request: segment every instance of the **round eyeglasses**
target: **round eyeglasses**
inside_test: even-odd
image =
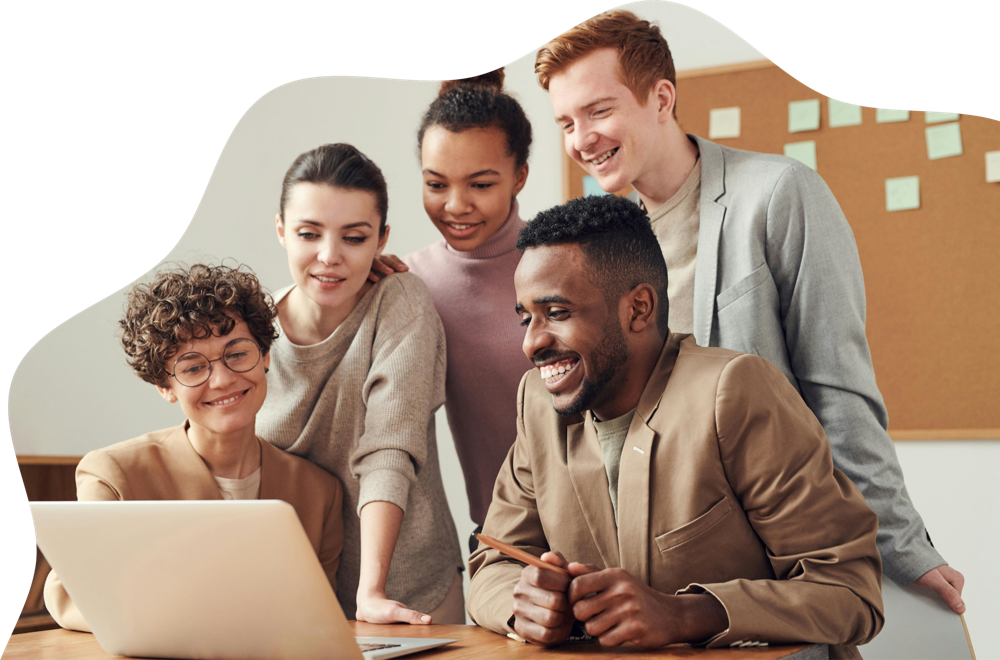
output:
[[[173,377],[182,385],[189,387],[195,387],[201,385],[209,379],[213,367],[212,363],[221,360],[227,368],[236,373],[245,373],[250,371],[259,363],[261,356],[260,347],[253,341],[246,338],[238,338],[226,344],[222,357],[210,360],[199,352],[188,352],[177,358],[174,363],[174,373],[166,372],[169,376]]]

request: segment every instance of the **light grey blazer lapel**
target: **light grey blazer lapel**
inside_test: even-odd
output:
[[[716,201],[725,194],[725,163],[722,151],[718,145],[694,136],[690,136],[697,141],[700,153],[701,169],[700,219],[693,294],[693,333],[698,346],[710,346],[711,333],[714,319],[721,232],[726,213],[726,206]]]

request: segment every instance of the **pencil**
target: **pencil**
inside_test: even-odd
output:
[[[531,554],[490,537],[479,533],[476,537],[479,541],[488,546],[499,551],[504,554],[524,563],[543,569],[550,570],[564,575],[568,577],[572,577],[570,573],[564,568],[546,562]]]

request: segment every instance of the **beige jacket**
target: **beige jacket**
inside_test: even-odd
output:
[[[222,500],[221,493],[212,475],[187,438],[184,425],[154,432],[86,454],[77,467],[76,476],[78,501],[147,500]],[[260,499],[275,499],[287,502],[293,506],[334,590],[343,541],[343,489],[339,480],[315,465],[278,449],[261,440],[261,468]],[[52,570],[45,581],[44,598],[48,611],[61,627],[83,631],[91,630]]]
[[[832,465],[830,448],[820,425],[781,372],[761,358],[722,349],[698,347],[689,335],[671,335],[641,396],[621,457],[618,501],[619,521],[616,527],[602,455],[591,415],[559,417],[535,369],[523,377],[518,396],[518,435],[497,480],[483,532],[537,555],[552,548],[572,561],[622,568],[662,593],[711,592],[724,605],[730,628],[707,643],[714,648],[738,642],[857,644],[873,638],[884,622],[880,589],[880,560],[875,543],[877,519],[854,485]],[[481,544],[470,560],[469,614],[480,625],[505,634],[512,611],[512,589],[523,567]]]

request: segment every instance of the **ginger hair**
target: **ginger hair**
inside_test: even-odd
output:
[[[659,80],[666,79],[676,86],[676,73],[669,47],[658,26],[626,10],[612,10],[598,15],[561,34],[541,48],[536,55],[535,71],[540,86],[547,91],[552,77],[562,71],[573,62],[599,49],[614,48],[618,53],[619,70],[618,74],[620,81],[632,91],[639,104],[644,106],[650,92]]]

